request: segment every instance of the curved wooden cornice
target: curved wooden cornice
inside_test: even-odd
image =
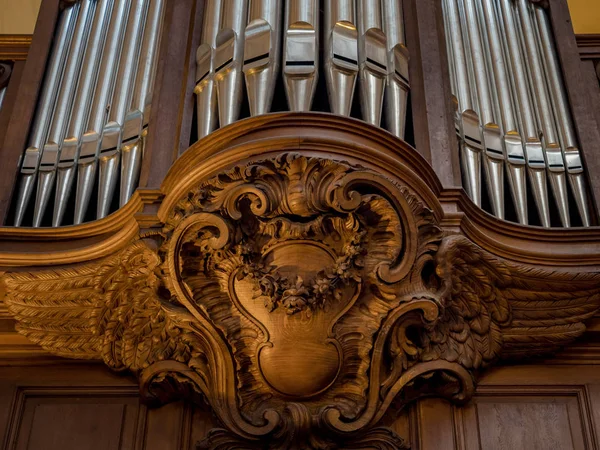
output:
[[[0,61],[22,61],[26,60],[32,40],[32,35],[0,35]]]
[[[480,372],[502,360],[515,361],[551,354],[583,334],[588,320],[600,309],[600,229],[546,230],[498,221],[472,205],[462,190],[444,190],[431,168],[416,150],[382,130],[358,121],[321,114],[275,114],[243,121],[220,130],[192,146],[173,166],[159,190],[139,190],[127,207],[98,223],[55,230],[0,229],[0,238],[7,242],[18,238],[19,251],[0,253],[5,303],[18,331],[53,354],[69,358],[101,360],[112,369],[136,374],[145,399],[161,403],[182,397],[210,403],[223,428],[212,430],[200,446],[213,449],[258,448],[368,448],[403,449],[403,439],[380,423],[391,408],[400,408],[420,396],[439,395],[459,403],[470,399]],[[42,257],[39,244],[49,245],[53,235],[71,247]]]

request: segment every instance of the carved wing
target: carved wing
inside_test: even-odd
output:
[[[172,317],[177,314],[161,302],[158,295],[159,279],[154,272],[161,262],[158,255],[142,242],[136,242],[115,256],[97,263],[31,273],[9,273],[4,276],[8,290],[6,304],[17,320],[19,331],[50,352],[66,357],[82,359],[103,359],[112,369],[123,369],[140,370],[159,360],[168,359],[183,360],[189,351],[184,339],[181,339]]]
[[[441,303],[443,308],[440,319],[422,335],[424,347],[421,359],[425,361],[441,359],[462,364],[465,368],[480,369],[500,358],[516,358],[551,352],[575,339],[585,331],[584,321],[592,316],[600,304],[600,276],[596,274],[587,274],[553,271],[520,265],[495,257],[461,236],[453,236],[444,239],[436,258],[436,272],[442,283]]]

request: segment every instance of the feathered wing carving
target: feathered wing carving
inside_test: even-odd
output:
[[[175,323],[184,323],[187,314],[161,301],[158,294],[160,280],[155,272],[161,262],[159,255],[140,240],[116,255],[100,262],[68,268],[27,273],[13,272],[5,276],[8,294],[5,300],[9,310],[15,317],[19,331],[33,341],[52,353],[65,357],[83,359],[102,359],[113,369],[141,370],[160,360],[169,359],[180,361],[188,361],[190,349],[185,337]]]
[[[600,277],[597,273],[587,274],[553,271],[520,265],[495,257],[462,236],[452,236],[444,239],[436,258],[436,272],[442,283],[441,297],[442,311],[439,320],[423,332],[421,360],[428,361],[441,359],[458,363],[468,369],[482,369],[501,358],[511,359],[525,356],[530,357],[554,351],[578,337],[585,331],[584,321],[592,316],[598,309],[600,301]]]

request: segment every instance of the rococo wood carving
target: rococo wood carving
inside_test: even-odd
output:
[[[402,438],[379,424],[386,413],[424,395],[439,395],[461,403],[471,398],[478,373],[501,359],[516,359],[550,353],[583,334],[586,320],[600,308],[600,274],[550,270],[504,260],[480,248],[464,236],[445,231],[420,194],[398,180],[358,163],[290,151],[273,156],[254,157],[193,186],[170,209],[159,231],[141,234],[120,252],[93,263],[5,274],[6,304],[18,323],[18,330],[49,351],[70,358],[102,359],[112,369],[132,372],[139,377],[142,393],[149,401],[165,402],[182,396],[208,402],[223,426],[212,431],[199,447],[220,449],[277,448],[404,449]]]

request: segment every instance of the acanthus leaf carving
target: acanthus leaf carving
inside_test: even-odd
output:
[[[209,403],[223,426],[210,433],[200,448],[274,448],[403,448],[402,439],[379,423],[391,406],[401,407],[421,395],[433,393],[464,402],[473,394],[476,373],[503,358],[516,358],[549,352],[583,334],[585,322],[600,306],[600,275],[543,270],[503,260],[481,249],[461,235],[444,235],[431,210],[412,190],[369,169],[346,162],[288,153],[235,167],[191,188],[172,210],[159,236],[145,236],[118,253],[97,263],[55,270],[6,274],[7,304],[22,333],[52,352],[66,357],[103,359],[110,368],[138,373],[142,391],[148,398],[161,403],[178,396]]]

